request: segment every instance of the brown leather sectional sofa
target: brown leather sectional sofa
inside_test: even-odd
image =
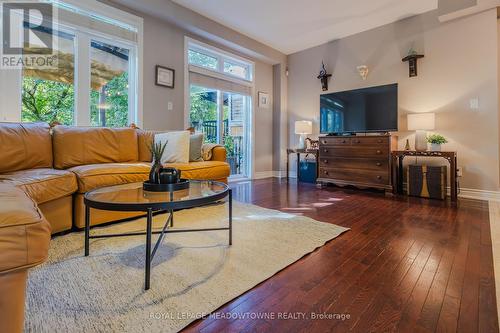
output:
[[[0,123],[0,328],[0,332],[22,332],[24,312],[24,299],[27,269],[44,261],[47,256],[51,234],[82,228],[84,224],[84,212],[83,197],[85,192],[100,187],[147,180],[149,174],[151,155],[148,148],[154,137],[154,132],[127,128],[116,129],[57,126],[51,129],[44,123]],[[168,165],[181,169],[183,177],[193,179],[208,179],[226,182],[230,172],[229,166],[226,162],[226,150],[222,147],[215,147],[210,161]],[[90,224],[94,225],[139,215],[140,213],[117,213],[93,210]]]

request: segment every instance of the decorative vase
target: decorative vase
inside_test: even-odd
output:
[[[406,141],[405,149],[406,151],[410,151],[411,150],[409,140],[408,138]]]
[[[441,144],[431,144],[431,151],[441,151]]]
[[[159,173],[160,181],[161,184],[172,184],[177,183],[180,181],[181,177],[181,170],[173,168],[161,168]]]
[[[155,161],[152,166],[149,175],[149,182],[153,184],[160,184],[160,172],[162,168],[162,166],[160,162],[157,162]]]

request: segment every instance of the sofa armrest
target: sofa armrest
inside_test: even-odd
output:
[[[212,156],[211,160],[213,161],[217,161],[226,162],[226,148],[221,146],[216,146],[218,147],[214,147],[212,151]]]

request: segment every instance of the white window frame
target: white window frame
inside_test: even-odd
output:
[[[78,26],[72,26],[76,31],[77,37],[81,37],[86,43],[81,43],[81,40],[77,38],[77,42],[84,45],[78,45],[78,54],[88,54],[88,60],[84,61],[84,64],[80,64],[80,59],[75,58],[78,62],[76,66],[80,71],[75,72],[75,83],[79,82],[87,87],[77,91],[75,98],[75,121],[78,117],[80,121],[76,121],[74,125],[81,126],[90,126],[90,42],[93,38],[110,44],[129,49],[131,52],[129,56],[129,110],[128,119],[129,123],[135,123],[138,127],[143,127],[143,47],[144,43],[143,39],[144,23],[142,18],[119,9],[102,3],[95,0],[52,0],[52,2],[65,4],[78,9],[85,13],[112,20],[124,24],[133,28],[137,34],[137,43],[133,43],[113,35],[95,31]],[[71,22],[62,22],[62,24],[71,27]],[[86,70],[81,67],[85,66]]]
[[[242,85],[250,87],[249,105],[249,109],[251,113],[248,117],[247,141],[248,165],[248,173],[247,178],[251,179],[255,179],[255,148],[253,143],[255,142],[255,114],[256,110],[255,95],[255,62],[231,53],[225,51],[187,36],[184,36],[184,119],[185,129],[190,126],[189,118],[190,116],[190,87],[189,72],[193,72],[213,77],[222,79]],[[188,49],[198,49],[210,56],[218,55],[218,71],[189,63],[188,54]],[[250,80],[246,80],[228,73],[224,72],[224,64],[223,59],[225,59],[250,66]],[[237,176],[235,177],[230,177],[230,181],[242,180],[242,177]],[[221,95],[218,99],[222,99]]]
[[[51,0],[55,5],[60,4],[76,8],[83,13],[93,15],[117,22],[133,28],[137,35],[137,42],[133,43],[116,36],[96,31],[67,22],[57,21],[58,30],[75,34],[75,97],[73,125],[80,126],[90,126],[90,42],[92,38],[98,40],[131,50],[129,57],[129,107],[128,122],[136,124],[143,128],[143,22],[142,18],[94,0]],[[15,79],[16,98],[9,97],[15,102],[11,103],[10,111],[0,112],[1,120],[20,122],[22,110],[22,70],[10,70],[12,74],[2,70],[0,77],[3,85],[6,78]],[[8,93],[14,93],[12,86]]]
[[[189,70],[196,72],[200,71],[201,74],[222,78],[231,81],[247,86],[253,86],[254,76],[254,69],[255,65],[254,62],[244,58],[219,49],[205,43],[186,37],[187,43],[187,49],[185,50],[186,56],[189,49],[217,59],[217,68],[216,70],[206,67],[189,63],[189,59],[187,57],[187,62],[189,66]],[[224,64],[225,60],[238,65],[247,66],[249,70],[248,69],[249,78],[241,78],[241,77],[224,71]]]

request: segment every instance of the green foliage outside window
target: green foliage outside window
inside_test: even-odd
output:
[[[51,81],[29,77],[23,77],[22,104],[22,121],[27,122],[44,122],[49,123],[58,122],[65,125],[69,125],[73,124],[74,97],[74,90],[73,85],[54,81]]]
[[[22,121],[27,122],[41,122],[52,123],[56,122],[65,125],[74,125],[74,107],[75,103],[74,90],[74,86],[70,84],[24,76],[23,78],[22,101]],[[128,73],[125,72],[121,75],[117,76],[107,83],[106,88],[106,127],[122,127],[128,125]],[[91,91],[91,108],[90,112],[91,118],[91,124],[94,126],[100,126],[98,109],[99,101],[99,91]]]
[[[106,127],[124,127],[128,125],[128,73],[124,72],[123,74],[115,77],[106,84],[105,92],[106,90]],[[91,91],[91,108],[90,112],[91,118],[91,124],[94,126],[100,126],[99,117],[99,112],[98,108],[99,104],[99,91]]]

